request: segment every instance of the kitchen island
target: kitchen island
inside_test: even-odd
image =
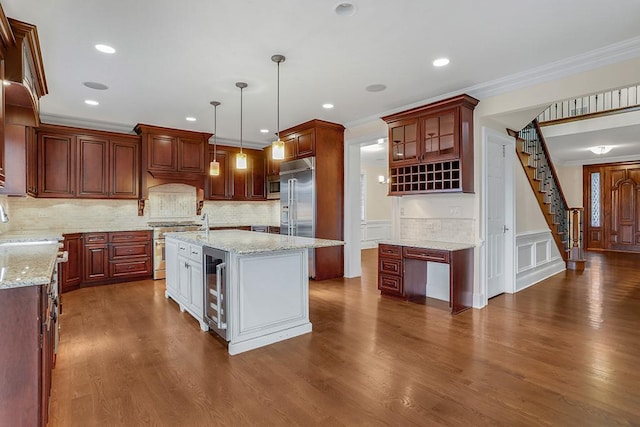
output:
[[[166,297],[175,300],[179,305],[181,311],[190,313],[200,324],[201,329],[205,331],[212,329],[228,342],[228,352],[233,355],[310,332],[313,326],[309,320],[309,308],[308,249],[344,245],[341,241],[233,230],[224,231],[166,233]]]

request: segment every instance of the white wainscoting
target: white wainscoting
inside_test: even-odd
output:
[[[516,292],[524,289],[546,278],[565,270],[566,266],[554,241],[551,232],[547,231],[530,232],[517,235],[516,240],[517,274],[516,272]]]
[[[390,240],[392,235],[391,221],[387,220],[373,220],[361,224],[361,249],[365,249],[376,248],[379,242],[383,240]]]

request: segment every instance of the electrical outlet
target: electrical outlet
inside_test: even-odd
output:
[[[40,218],[47,218],[48,216],[46,212],[41,210],[39,212],[38,210],[37,217]]]
[[[457,218],[461,217],[461,207],[456,206],[454,207],[450,207],[450,217]]]
[[[404,216],[404,208],[400,208],[400,216]]]

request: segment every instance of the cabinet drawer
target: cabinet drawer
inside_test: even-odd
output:
[[[146,231],[130,231],[128,232],[113,232],[109,233],[109,241],[113,243],[138,242],[141,241],[151,241],[151,236],[150,232]]]
[[[85,233],[84,236],[84,243],[87,244],[107,243],[108,239],[108,233]]]
[[[148,257],[143,259],[132,261],[118,261],[110,262],[110,277],[121,277],[142,275],[151,274],[151,261]]]
[[[397,276],[384,274],[378,274],[378,288],[382,293],[399,296],[403,296],[403,280],[401,276]]]
[[[114,260],[117,259],[121,259],[133,257],[151,257],[151,251],[150,242],[139,242],[141,243],[125,244],[114,244],[110,246],[110,259]]]
[[[178,253],[186,257],[189,256],[189,246],[191,246],[187,243],[182,242],[178,242],[177,245],[177,249]]]
[[[402,275],[403,270],[402,267],[402,259],[394,259],[379,257],[378,269],[379,273],[383,273],[397,275]]]
[[[448,251],[429,249],[423,248],[407,247],[403,247],[403,254],[405,258],[414,259],[437,262],[445,263],[449,263],[449,253]]]
[[[201,246],[193,245],[189,245],[189,250],[188,257],[192,259],[197,261],[202,262],[202,248]]]
[[[389,258],[398,258],[398,259],[402,258],[402,247],[400,246],[383,244],[379,244],[378,251],[379,257],[383,256]]]

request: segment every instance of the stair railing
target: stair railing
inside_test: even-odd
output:
[[[536,119],[518,133],[518,137],[523,140],[522,147],[523,152],[529,154],[529,166],[533,167],[535,171],[535,177],[539,182],[539,190],[544,196],[544,201],[549,207],[549,212],[553,217],[553,222],[557,228],[556,230],[563,244],[565,252],[562,254],[565,259],[570,248],[569,233],[569,227],[570,219],[567,214],[569,208],[562,190],[554,167],[552,163],[543,137]]]

